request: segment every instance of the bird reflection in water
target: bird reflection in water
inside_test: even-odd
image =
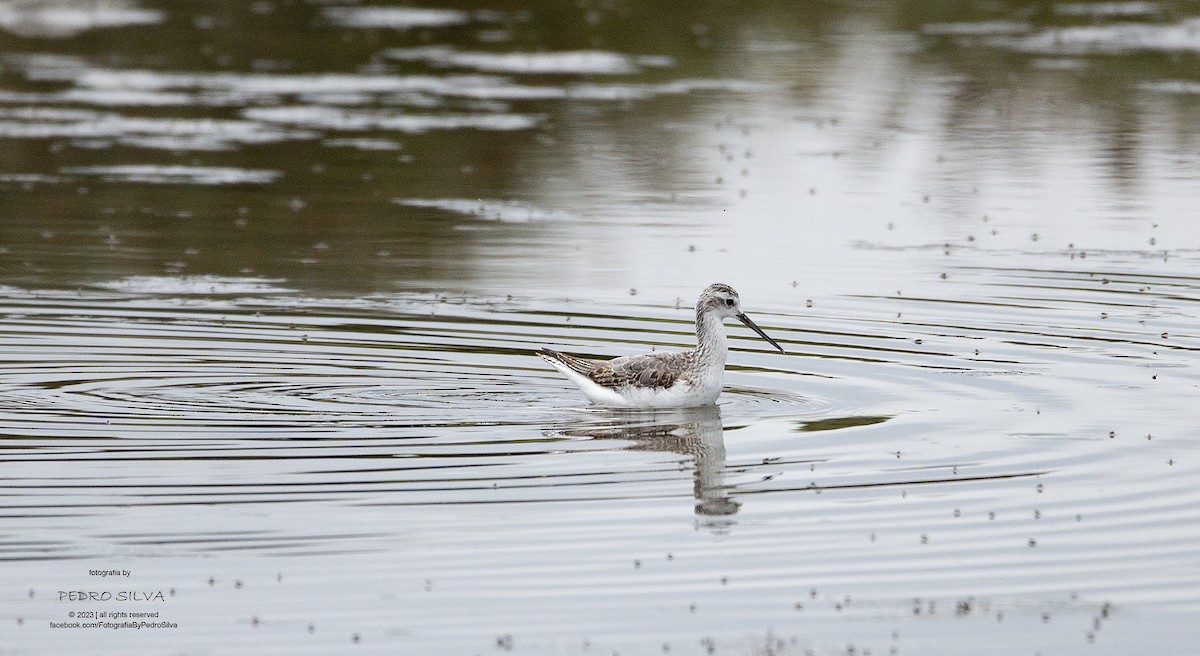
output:
[[[733,522],[716,520],[719,518],[728,518],[738,511],[740,503],[730,497],[729,490],[725,483],[726,455],[720,411],[716,405],[702,407],[654,410],[603,410],[603,421],[590,426],[564,430],[564,434],[602,439],[627,440],[633,443],[629,450],[667,453],[684,456],[691,461],[694,479],[695,515],[714,519],[708,522],[710,528],[720,528]]]

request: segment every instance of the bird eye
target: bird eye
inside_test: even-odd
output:
[[[732,307],[735,303],[734,299],[730,298],[725,298],[725,302],[727,306]]]

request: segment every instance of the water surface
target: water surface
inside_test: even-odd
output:
[[[1028,7],[758,3],[735,7],[585,3],[569,7],[260,2],[247,5],[0,2],[0,516],[0,654],[93,653],[675,653],[954,654],[1186,652],[1199,640],[1200,459],[1195,437],[1200,262],[1196,8],[1187,3],[1037,3]],[[787,349],[785,355],[734,324],[725,392],[716,408],[657,412],[599,410],[533,354],[542,345],[598,358],[691,346],[692,300],[711,281],[735,285],[749,314]],[[140,630],[50,628],[69,612],[151,610],[178,627]],[[163,601],[60,602],[68,590],[163,591]],[[92,577],[91,569],[129,569],[129,578]]]

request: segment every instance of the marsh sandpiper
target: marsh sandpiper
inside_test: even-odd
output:
[[[696,348],[681,352],[654,353],[620,357],[610,360],[595,360],[582,358],[543,348],[538,354],[580,388],[591,402],[598,405],[635,408],[693,407],[714,404],[720,393],[728,348],[723,322],[724,318],[737,318],[780,351],[785,350],[742,312],[738,293],[728,285],[716,283],[707,287],[700,296],[695,309]]]

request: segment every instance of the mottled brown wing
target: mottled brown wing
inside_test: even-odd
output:
[[[602,363],[588,374],[589,378],[604,387],[613,388],[627,387],[660,388],[664,389],[672,386],[679,380],[679,370],[669,358],[665,355],[649,355],[629,356]]]

